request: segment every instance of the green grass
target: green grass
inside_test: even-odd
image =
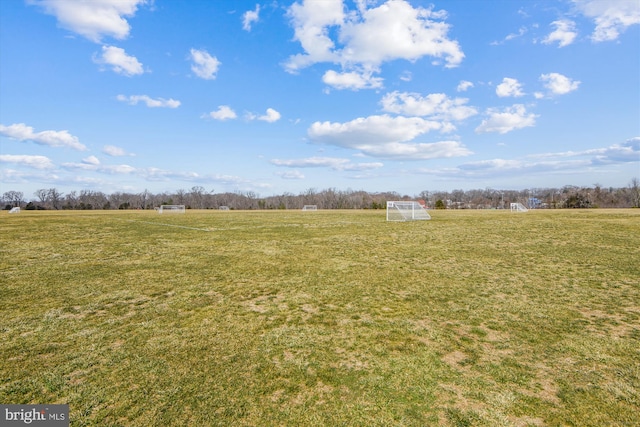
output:
[[[248,425],[441,426],[639,425],[640,402],[640,210],[562,210],[515,214],[499,211],[434,211],[430,222],[386,223],[383,211],[253,212],[188,211],[185,215],[159,215],[153,212],[29,212],[0,216],[0,403],[69,403],[72,426]]]

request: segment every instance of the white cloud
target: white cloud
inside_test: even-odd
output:
[[[475,86],[474,85],[472,82],[463,80],[461,80],[456,89],[458,92],[462,92],[466,91],[471,88]]]
[[[271,160],[271,163],[277,166],[301,168],[318,167],[326,167],[334,170],[345,171],[359,171],[381,168],[384,164],[379,162],[361,163],[353,163],[351,160],[343,158],[321,157],[310,157],[312,158],[294,159],[285,160],[277,159]]]
[[[310,137],[317,141],[345,147],[353,147],[363,144],[383,144],[398,141],[402,142],[411,140],[420,135],[435,130],[441,130],[441,124],[435,121],[430,121],[417,117],[393,117],[386,115],[377,115],[364,118],[358,118],[345,123],[317,122],[313,123],[308,131]]]
[[[31,141],[41,145],[47,145],[53,147],[67,147],[82,151],[87,150],[86,146],[80,143],[78,138],[70,134],[67,130],[57,131],[48,130],[35,133],[33,128],[21,123],[8,126],[0,125],[0,134],[20,141]]]
[[[237,118],[237,115],[233,109],[226,105],[220,105],[217,110],[211,112],[203,117],[209,117],[213,119],[223,121]]]
[[[435,130],[445,132],[453,129],[450,125],[428,120],[418,117],[391,117],[387,115],[382,115],[356,119],[346,123],[314,122],[308,130],[309,138],[318,143],[333,145],[358,150],[364,154],[375,157],[411,159],[426,159],[461,156],[472,153],[456,141],[445,141],[433,143],[414,143],[410,141],[421,135]]]
[[[551,73],[547,74],[542,74],[539,79],[544,82],[544,86],[549,90],[552,95],[563,95],[578,89],[581,82],[579,81],[573,80],[561,74],[557,73]]]
[[[133,154],[131,154],[127,153],[124,149],[116,146],[110,145],[105,145],[103,148],[102,152],[110,156],[114,157],[129,156],[133,156]]]
[[[131,105],[135,105],[139,102],[144,102],[147,107],[154,108],[162,107],[171,108],[176,108],[180,106],[182,102],[172,99],[168,99],[160,98],[154,99],[146,95],[131,95],[133,96],[118,95],[117,100],[128,103]]]
[[[524,95],[522,91],[522,85],[516,79],[505,77],[501,83],[496,88],[496,94],[500,97],[520,97]]]
[[[523,27],[521,27],[518,31],[518,33],[512,33],[508,34],[505,38],[505,41],[507,41],[515,39],[521,37],[528,32],[527,28]]]
[[[251,31],[252,24],[259,21],[260,4],[256,4],[256,9],[252,11],[246,11],[243,15],[243,29],[246,31]]]
[[[383,62],[398,59],[405,59],[413,61],[427,55],[437,58],[444,58],[447,67],[457,67],[465,56],[456,41],[449,40],[447,36],[449,25],[439,20],[445,17],[444,12],[435,12],[431,9],[414,8],[407,2],[403,0],[391,0],[375,8],[368,9],[362,13],[361,17],[348,20],[342,28],[341,36],[346,42],[346,46],[342,53],[342,58],[349,62],[368,64],[377,66]]]
[[[377,88],[382,87],[383,78],[373,77],[371,72],[359,72],[355,71],[339,73],[333,70],[329,70],[323,75],[322,79],[324,83],[337,89],[348,89],[355,90]]]
[[[413,77],[412,73],[409,71],[405,71],[399,76],[400,80],[407,82],[408,82],[412,81]]]
[[[572,157],[591,157],[590,163],[599,165],[615,163],[631,163],[640,161],[640,137],[633,137],[621,144],[616,144],[602,148],[591,149],[580,151],[571,151],[551,153],[547,153],[528,156],[532,158],[543,158],[548,159]]]
[[[501,110],[491,108],[487,110],[488,118],[482,121],[481,125],[476,128],[476,133],[483,133],[496,132],[502,134],[518,129],[534,126],[535,124],[536,115],[532,113],[527,113],[524,105],[520,104],[516,104]]]
[[[48,158],[44,156],[38,155],[10,155],[0,155],[0,162],[16,164],[30,167],[38,169],[50,169],[54,167],[52,161]]]
[[[191,69],[197,76],[203,79],[211,80],[216,78],[216,74],[221,63],[217,58],[212,56],[204,50],[192,49],[190,51],[190,58],[193,62]]]
[[[68,170],[78,170],[91,171],[113,175],[126,175],[135,173],[138,170],[134,167],[126,164],[120,165],[103,165],[99,163],[89,162],[83,160],[83,162],[79,163],[70,162],[60,165],[64,168]]]
[[[457,141],[441,141],[433,143],[400,143],[396,142],[376,145],[363,145],[359,147],[362,152],[370,156],[395,159],[412,160],[422,160],[457,157],[469,155],[473,153]]]
[[[82,158],[82,162],[87,164],[94,165],[99,165],[100,163],[99,159],[95,156],[92,155],[88,157],[83,159]]]
[[[435,120],[451,120],[460,121],[477,114],[477,110],[473,107],[465,105],[469,100],[465,98],[459,98],[451,99],[445,94],[440,93],[432,94],[423,97],[420,94],[394,91],[385,95],[381,101],[384,111],[411,116],[417,116],[428,117]]]
[[[596,26],[591,37],[594,42],[599,42],[616,40],[629,26],[640,24],[640,3],[636,0],[573,0],[578,10],[585,16],[594,20]]]
[[[258,116],[258,120],[266,121],[267,122],[271,123],[277,121],[281,118],[281,114],[277,111],[271,108],[267,108],[266,113],[266,114],[259,117]]]
[[[332,72],[324,75],[325,83],[333,82],[337,88],[359,88],[367,81],[366,87],[380,87],[381,81],[371,77],[371,73],[378,73],[382,63],[399,59],[415,61],[425,56],[434,57],[436,62],[444,61],[446,67],[457,67],[464,57],[458,43],[448,38],[449,25],[443,22],[447,14],[423,8],[415,8],[403,0],[389,0],[377,7],[367,8],[368,1],[357,2],[358,10],[346,10],[342,0],[306,1],[301,3],[294,3],[289,9],[288,13],[295,31],[295,40],[299,41],[304,53],[291,56],[285,64],[287,71],[294,72],[316,63],[327,62],[339,64],[344,68],[342,73]]]
[[[305,53],[291,56],[285,66],[288,71],[293,72],[318,62],[339,62],[340,55],[332,50],[335,45],[329,34],[329,28],[343,25],[344,17],[342,0],[325,0],[323,1],[304,1],[303,4],[295,3],[288,9],[288,14],[291,19],[295,34],[294,39],[299,41]]]
[[[575,22],[568,20],[564,19],[555,21],[550,24],[555,27],[555,30],[550,33],[545,39],[543,39],[542,43],[547,44],[551,44],[558,41],[558,47],[564,47],[572,44],[577,36],[577,33],[575,29]]]
[[[139,75],[144,73],[143,65],[133,56],[127,55],[124,49],[113,46],[102,46],[102,56],[93,55],[93,61],[98,64],[110,66],[115,73],[131,77],[129,76]]]
[[[147,3],[147,0],[103,0],[81,1],[59,0],[29,0],[28,3],[39,6],[44,9],[45,13],[55,16],[60,26],[99,44],[104,36],[106,36],[121,40],[126,38],[130,31],[130,25],[124,17],[132,17],[136,13],[138,6]]]
[[[294,180],[300,180],[305,178],[305,175],[298,171],[295,170],[293,171],[278,172],[275,174],[283,179]]]
[[[517,33],[511,33],[506,36],[503,40],[499,41],[494,41],[490,43],[490,44],[495,46],[504,44],[504,42],[512,40],[523,36],[528,31],[526,27],[521,27],[518,31]]]
[[[598,167],[615,164],[636,163],[640,161],[640,137],[634,137],[621,144],[615,144],[608,147],[592,149],[581,151],[574,151],[555,153],[545,153],[528,156],[524,159],[491,159],[465,163],[456,167],[436,170],[422,170],[421,172],[446,178],[457,178],[474,179],[486,177],[526,175],[537,174],[547,174],[551,173],[560,174],[582,173],[591,170],[595,171]]]
[[[281,114],[273,108],[267,108],[266,114],[258,116],[252,113],[247,113],[246,116],[247,120],[258,120],[265,121],[271,123],[278,121],[281,117]]]

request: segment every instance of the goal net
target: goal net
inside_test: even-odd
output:
[[[519,203],[510,203],[510,208],[511,212],[527,212],[528,210],[523,204]]]
[[[387,201],[387,221],[402,221],[425,220],[431,219],[431,217],[423,206],[419,203],[415,201]]]
[[[185,205],[161,205],[158,210],[158,213],[162,214],[163,213],[185,213]]]
[[[317,205],[304,205],[302,209],[304,211],[316,211],[317,209]]]

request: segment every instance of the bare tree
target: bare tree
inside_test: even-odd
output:
[[[49,190],[45,189],[39,189],[34,192],[34,196],[36,196],[39,200],[42,205],[43,208],[45,208],[47,204],[48,200],[48,194]]]
[[[640,181],[637,177],[633,177],[629,185],[630,193],[631,193],[632,203],[633,207],[638,208],[640,208]]]
[[[3,198],[6,202],[10,203],[12,207],[21,207],[21,206],[24,202],[24,196],[23,192],[15,191],[8,191],[3,194]]]
[[[193,186],[189,194],[190,202],[191,207],[195,209],[202,209],[204,206],[204,199],[205,191],[204,187],[200,186]]]
[[[62,197],[62,193],[61,193],[55,188],[50,188],[48,191],[48,199],[51,203],[54,209],[58,210],[60,208],[60,204]]]

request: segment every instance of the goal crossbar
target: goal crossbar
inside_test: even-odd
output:
[[[185,213],[185,205],[161,205],[158,209],[158,213],[162,214],[163,213]]]
[[[387,201],[387,221],[402,221],[425,220],[430,220],[431,217],[423,205],[416,201]]]
[[[511,212],[528,212],[528,210],[523,204],[519,203],[510,203],[510,208]]]

